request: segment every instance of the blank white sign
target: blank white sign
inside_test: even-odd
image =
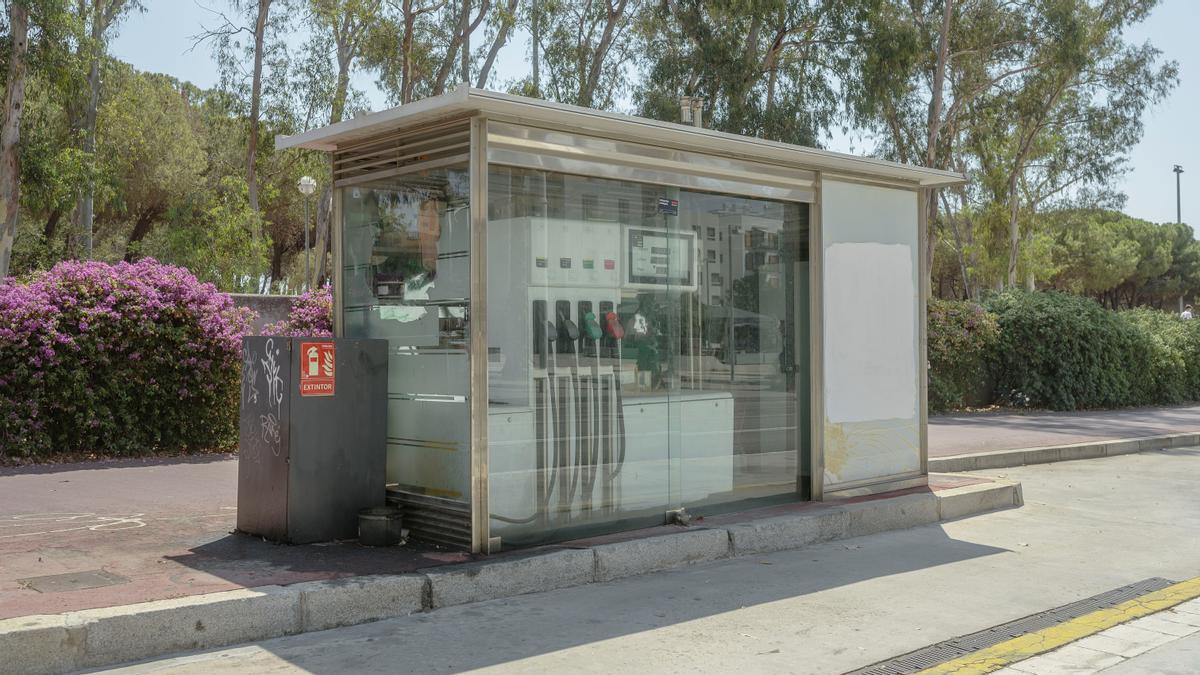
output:
[[[912,247],[899,244],[865,243],[833,243],[825,249],[825,360],[826,416],[833,423],[915,418],[917,414],[917,396],[915,307],[917,300]]]

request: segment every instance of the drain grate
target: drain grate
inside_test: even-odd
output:
[[[1019,636],[1054,626],[1098,610],[1114,606],[1148,593],[1165,588],[1175,583],[1166,579],[1153,577],[1078,601],[971,634],[950,639],[852,672],[846,675],[908,675],[976,651],[987,648]]]

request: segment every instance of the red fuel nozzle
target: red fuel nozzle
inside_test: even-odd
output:
[[[605,321],[606,333],[611,337],[617,340],[623,339],[625,332],[623,325],[622,325],[616,312],[609,311],[605,316]]]

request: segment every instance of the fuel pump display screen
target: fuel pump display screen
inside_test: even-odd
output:
[[[631,227],[627,229],[628,286],[654,288],[677,287],[681,289],[695,289],[695,234],[690,232],[675,232]]]

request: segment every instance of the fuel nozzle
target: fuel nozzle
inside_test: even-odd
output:
[[[584,314],[582,330],[584,337],[591,340],[599,340],[603,335],[603,331],[599,320],[594,312],[589,311]]]
[[[605,331],[609,337],[619,341],[623,339],[625,335],[625,328],[621,323],[619,317],[615,311],[610,311],[605,316]]]

